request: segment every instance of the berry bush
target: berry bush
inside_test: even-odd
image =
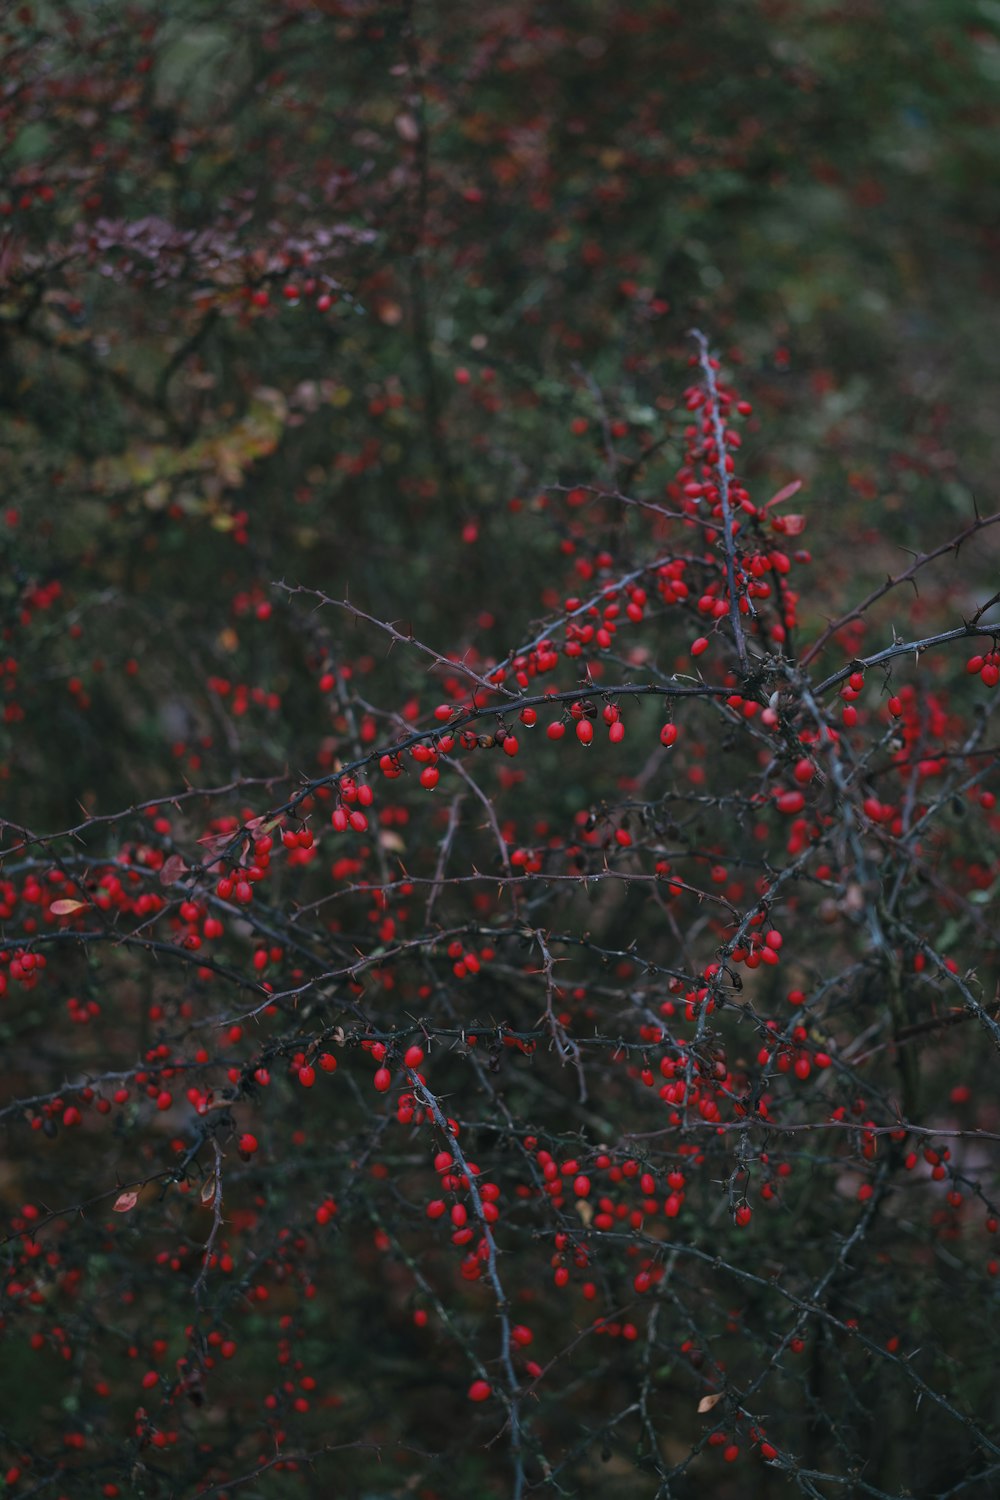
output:
[[[801,386],[780,387],[786,344],[757,355],[703,258],[660,284],[632,180],[664,159],[660,66],[675,74],[685,121],[710,108],[700,70],[719,38],[709,21],[637,4],[612,25],[592,6],[535,22],[517,5],[469,19],[365,3],[288,4],[253,7],[19,8],[7,26],[0,429],[12,482],[3,522],[2,700],[0,1441],[7,1494],[62,1497],[385,1496],[990,1496],[1000,1481],[994,1366],[1000,1266],[997,689],[1000,673],[996,522],[956,460],[944,411],[886,460],[840,455],[899,391],[854,414],[822,358]],[[718,100],[682,180],[708,196],[726,170],[750,192],[758,135],[778,141],[780,90],[765,79],[760,102]],[[777,60],[782,7],[748,7],[726,47],[759,22]],[[603,137],[592,155],[568,99],[581,88]],[[830,17],[813,64],[854,37],[851,18]],[[639,68],[634,96],[599,91],[625,57]],[[986,441],[974,401],[960,414],[973,456]],[[524,100],[549,67],[553,97]]]

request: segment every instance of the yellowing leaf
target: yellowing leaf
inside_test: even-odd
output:
[[[53,902],[49,908],[52,914],[59,916],[71,915],[86,908],[88,903],[83,901],[68,899],[61,899]]]
[[[147,490],[147,502],[157,508],[165,481],[180,475],[203,474],[206,484],[235,488],[242,485],[247,471],[256,460],[273,452],[279,441],[287,420],[287,403],[279,391],[266,387],[254,390],[246,413],[226,427],[215,428],[186,447],[164,444],[138,444],[123,454],[99,459],[93,468],[96,480],[105,489],[140,486]],[[218,529],[230,529],[233,524],[230,517],[217,517],[211,522]]]

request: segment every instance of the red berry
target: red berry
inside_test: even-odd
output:
[[[492,1395],[492,1389],[488,1382],[482,1379],[478,1379],[473,1381],[468,1390],[468,1400],[478,1403],[486,1401]]]

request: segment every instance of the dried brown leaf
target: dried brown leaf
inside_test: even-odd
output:
[[[160,882],[164,885],[171,885],[180,880],[188,871],[188,867],[182,856],[174,854],[167,858],[159,873]]]
[[[802,488],[803,480],[796,480],[783,487],[767,502],[763,508],[766,511],[772,507],[781,503],[789,499]]]

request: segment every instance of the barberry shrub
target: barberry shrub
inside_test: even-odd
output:
[[[752,416],[697,333],[678,465],[662,503],[635,504],[636,525],[622,529],[623,497],[584,484],[559,497],[578,540],[571,589],[500,658],[419,639],[345,601],[284,583],[254,613],[260,629],[314,633],[315,692],[329,701],[329,733],[297,754],[323,768],[190,786],[44,834],[7,824],[3,898],[10,1191],[23,1198],[9,1218],[4,1285],[5,1365],[31,1400],[12,1395],[8,1485],[115,1494],[136,1472],[152,1494],[321,1486],[326,1455],[357,1484],[422,1481],[424,1493],[590,1492],[603,1461],[659,1494],[696,1492],[717,1465],[747,1464],[813,1494],[867,1466],[872,1494],[944,1489],[947,1472],[983,1485],[994,1471],[990,1352],[997,1221],[995,931],[988,907],[999,871],[996,748],[990,729],[999,660],[987,599],[963,621],[858,646],[867,614],[935,561],[924,555],[820,631],[799,625],[814,560],[800,545],[806,516],[785,510],[795,483],[762,504],[739,473],[740,429]],[[391,643],[394,698],[385,695],[378,639]],[[591,540],[617,531],[616,546],[591,555]],[[971,547],[993,517],[964,528]]]
[[[993,1373],[998,1270],[997,737],[996,523],[958,488],[936,416],[882,507],[869,474],[852,470],[851,495],[802,483],[783,445],[775,366],[715,352],[655,287],[628,276],[639,220],[623,215],[607,254],[595,232],[660,158],[625,151],[650,140],[671,66],[707,164],[676,164],[684,206],[723,169],[746,172],[772,96],[760,67],[739,120],[724,98],[707,133],[698,81],[721,39],[701,18],[636,12],[606,43],[579,19],[543,26],[514,7],[422,32],[409,8],[277,5],[249,13],[191,3],[179,18],[80,10],[60,33],[24,5],[11,28],[3,214],[4,442],[15,489],[5,515],[0,997],[3,1255],[0,1285],[0,1470],[10,1494],[555,1496],[990,1495],[1000,1471]],[[552,83],[587,92],[607,141],[592,163],[574,112],[548,104]],[[961,519],[947,521],[900,517],[940,474]],[[567,222],[594,289],[567,308],[562,272]],[[521,321],[482,295],[525,271]],[[528,191],[523,267],[501,231]],[[496,145],[484,188],[465,142]],[[626,49],[629,93],[606,88]],[[815,180],[831,186],[826,134]]]

